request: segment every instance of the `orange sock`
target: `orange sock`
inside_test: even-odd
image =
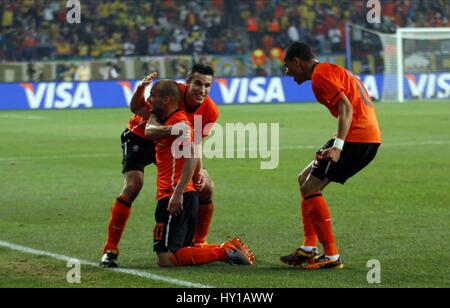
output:
[[[131,209],[131,204],[124,198],[121,194],[113,205],[111,209],[111,214],[110,221],[108,227],[108,237],[103,250],[103,254],[106,251],[118,251],[118,246],[127,222],[130,215]]]
[[[195,232],[194,241],[193,239],[194,244],[200,244],[205,242],[208,234],[213,214],[214,208],[213,202],[211,201],[207,203],[201,203],[199,207],[198,216],[198,220]]]
[[[223,245],[219,244],[210,244],[205,243],[201,244],[196,244],[195,247],[202,248],[219,248]]]
[[[307,195],[304,198],[306,205],[307,211],[310,216],[316,232],[318,236],[319,240],[322,244],[324,248],[325,255],[331,256],[340,254],[339,253],[336,246],[332,229],[331,218],[329,210],[326,202],[324,198],[320,192]]]
[[[227,255],[225,249],[221,248],[211,248],[189,247],[185,247],[176,251],[174,255],[172,260],[176,266],[191,266],[207,264],[214,262],[227,260]]]
[[[307,210],[307,202],[304,198],[304,196],[302,193],[302,200],[301,205],[302,213],[302,217],[304,233],[304,240],[303,245],[306,246],[313,246],[311,247],[317,246],[318,243],[318,239],[317,234],[314,227],[312,219],[308,211]]]

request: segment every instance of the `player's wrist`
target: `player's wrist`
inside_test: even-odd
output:
[[[345,141],[339,138],[336,138],[334,141],[333,148],[336,148],[340,150],[341,151],[342,151],[345,143]]]
[[[141,80],[139,83],[137,88],[141,91],[145,90],[145,89],[152,83],[146,80]]]
[[[182,186],[184,185],[180,185],[180,183],[175,187],[173,195],[176,196],[180,197],[181,196],[184,194],[185,187]]]

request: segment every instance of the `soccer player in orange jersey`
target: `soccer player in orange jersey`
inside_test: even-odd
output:
[[[131,211],[131,205],[141,190],[144,179],[144,167],[154,162],[154,142],[147,139],[156,140],[160,138],[169,136],[171,132],[171,126],[156,126],[157,121],[146,138],[144,134],[144,128],[150,116],[151,98],[145,101],[144,94],[145,90],[157,76],[157,73],[153,73],[143,79],[133,95],[130,105],[131,111],[135,114],[129,122],[129,126],[122,136],[123,160],[123,169],[125,180],[124,187],[121,194],[112,207],[110,221],[108,227],[108,237],[103,249],[103,254],[101,265],[105,267],[117,267],[117,261],[119,253],[119,243]],[[198,64],[193,66],[189,73],[186,84],[178,83],[182,93],[179,104],[181,110],[185,111],[192,124],[196,115],[202,117],[203,137],[207,137],[212,127],[219,115],[218,109],[214,102],[209,96],[214,76],[214,70],[208,66]],[[204,166],[201,158],[194,173],[195,188],[199,193],[200,204],[198,224],[196,230],[194,240],[195,245],[200,246],[206,244],[206,238],[209,231],[214,209],[213,200],[214,184]]]
[[[129,217],[131,212],[131,208],[132,204],[142,189],[144,181],[144,168],[149,165],[155,162],[155,145],[153,141],[148,140],[145,136],[145,126],[148,120],[148,116],[145,118],[135,114],[129,121],[128,126],[121,136],[123,161],[122,159],[122,172],[124,175],[124,184],[121,192],[111,208],[110,220],[108,226],[107,240],[103,248],[103,256],[100,265],[104,267],[117,267],[117,260],[119,253],[119,243]],[[153,73],[143,79],[139,88],[144,88],[150,84],[157,77],[156,73]],[[150,105],[148,102],[142,107],[150,113]],[[143,92],[138,94],[143,96]]]
[[[219,111],[216,105],[209,95],[212,86],[214,75],[214,71],[210,66],[199,64],[195,64],[188,73],[186,84],[177,83],[181,90],[182,94],[179,104],[181,110],[185,112],[189,119],[191,124],[194,125],[194,117],[201,117],[202,137],[206,138],[210,132],[219,115]],[[200,157],[194,173],[194,181],[195,187],[199,194],[200,205],[199,208],[199,217],[194,239],[195,246],[200,246],[206,244],[206,239],[211,223],[214,207],[213,201],[214,183],[206,170],[203,166],[203,159]],[[158,122],[153,118],[149,118],[153,125],[152,129],[147,131],[147,137],[154,140],[170,135],[171,126],[164,127],[158,126]],[[148,112],[142,99],[132,101],[133,112],[144,117],[148,116]]]
[[[316,154],[316,159],[301,172],[298,179],[302,196],[301,206],[304,231],[304,244],[288,256],[281,257],[282,262],[290,265],[301,266],[306,269],[335,268],[343,268],[343,262],[335,243],[330,214],[327,204],[322,194],[322,190],[331,182],[343,183],[368,165],[374,158],[381,143],[380,131],[374,106],[362,82],[352,72],[333,64],[319,62],[312,53],[310,46],[302,42],[295,42],[286,49],[284,59],[286,70],[286,74],[292,77],[296,83],[301,84],[307,80],[311,80],[312,88],[318,102],[324,105],[337,120],[338,124],[336,136],[325,144]],[[319,240],[323,246],[324,254],[319,257],[317,246]]]
[[[154,230],[154,250],[157,254],[157,262],[160,267],[189,266],[206,264],[218,261],[241,265],[252,265],[255,260],[252,252],[237,238],[231,240],[221,245],[205,245],[194,247],[193,241],[197,225],[199,201],[197,192],[192,179],[198,164],[198,158],[194,157],[193,136],[193,127],[186,113],[180,108],[179,103],[182,92],[176,82],[169,80],[161,80],[155,84],[151,90],[150,98],[152,102],[152,113],[160,125],[171,128],[171,135],[156,140],[157,190],[158,205],[155,213],[156,223]],[[150,121],[146,128],[146,134],[153,134],[153,129],[160,129],[158,124],[156,128]],[[180,135],[180,131],[185,134]]]

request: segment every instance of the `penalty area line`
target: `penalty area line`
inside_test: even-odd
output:
[[[116,268],[112,269],[106,269],[114,272],[131,275],[147,279],[156,281],[169,283],[169,284],[192,288],[215,288],[212,286],[206,285],[173,278],[166,277],[139,270],[123,268]],[[5,248],[23,253],[39,256],[43,256],[66,262],[76,260],[82,265],[103,269],[99,264],[89,261],[83,260],[76,258],[35,249],[11,243],[0,240],[0,247]]]

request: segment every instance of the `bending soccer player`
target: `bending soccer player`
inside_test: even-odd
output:
[[[152,102],[152,113],[161,125],[171,128],[172,135],[159,139],[156,143],[156,158],[158,174],[157,181],[157,198],[158,202],[155,215],[156,223],[154,230],[154,249],[158,257],[157,262],[159,266],[164,267],[186,266],[199,265],[220,261],[241,265],[253,265],[256,259],[251,251],[237,237],[221,245],[203,245],[199,247],[193,247],[193,240],[197,225],[199,201],[192,179],[199,159],[194,157],[193,128],[186,114],[178,107],[182,92],[176,82],[169,80],[161,80],[155,84],[151,90],[150,98]],[[146,129],[146,134],[151,133],[155,129],[159,129],[159,124],[156,128],[149,120]],[[179,131],[185,134],[180,136]]]
[[[316,159],[301,172],[298,179],[302,196],[301,206],[304,231],[304,244],[288,256],[281,257],[282,262],[290,265],[301,266],[306,269],[335,268],[343,268],[343,262],[336,245],[333,232],[330,213],[326,202],[321,192],[331,181],[343,184],[350,178],[369,164],[374,158],[381,143],[381,136],[375,109],[366,89],[361,81],[349,71],[333,64],[319,62],[312,53],[310,46],[302,42],[292,43],[287,49],[284,58],[287,75],[292,76],[296,83],[301,84],[307,80],[311,80],[313,91],[319,103],[325,105],[338,122],[338,126],[336,136],[325,144],[316,154]],[[319,256],[317,245],[319,240],[323,246],[324,254]]]

